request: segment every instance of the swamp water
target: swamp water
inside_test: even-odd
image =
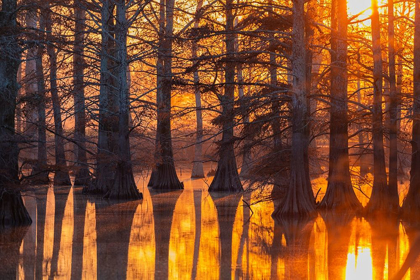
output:
[[[144,196],[143,201],[115,203],[81,194],[81,188],[43,186],[25,194],[24,201],[33,220],[32,226],[23,230],[17,229],[0,233],[0,279],[331,279],[390,279],[399,270],[407,256],[410,246],[420,237],[418,228],[394,220],[368,222],[364,218],[320,216],[311,221],[275,222],[271,217],[274,207],[272,202],[255,203],[262,197],[257,192],[231,195],[209,194],[206,190],[208,186],[203,180],[185,180],[185,190],[163,193],[155,193],[143,185],[146,180],[140,179],[138,185]],[[414,262],[403,279],[420,279],[420,258]]]

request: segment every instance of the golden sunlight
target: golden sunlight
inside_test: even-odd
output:
[[[347,3],[348,9],[348,13],[350,16],[360,14],[369,14],[371,13],[370,8],[371,4],[370,0],[349,0]]]

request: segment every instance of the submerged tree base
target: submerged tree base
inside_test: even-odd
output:
[[[57,171],[55,172],[54,181],[54,185],[65,185],[69,186],[71,185],[71,181],[68,173],[64,171]]]
[[[74,185],[79,186],[86,186],[90,184],[91,179],[89,171],[87,168],[81,168],[76,174],[75,178]]]
[[[243,190],[242,184],[237,170],[235,162],[234,163],[235,157],[229,159],[223,160],[219,160],[218,166],[213,180],[209,188],[209,192],[242,192]]]
[[[38,185],[49,184],[50,181],[49,176],[49,172],[44,170],[40,168],[34,167],[32,171],[32,173],[29,177],[28,180],[31,184]]]
[[[203,163],[201,161],[197,162],[195,161],[193,164],[193,166],[191,178],[205,178],[204,170],[203,167]]]
[[[306,179],[304,172],[298,176],[298,174],[292,175],[289,187],[286,195],[283,200],[274,211],[272,215],[275,218],[284,218],[289,217],[293,218],[306,217],[313,217],[317,215],[315,205],[315,199],[311,188],[310,181]]]
[[[19,226],[24,226],[32,224],[32,220],[26,209],[19,191],[12,191],[4,189],[0,189],[0,227]]]
[[[341,183],[328,184],[327,191],[321,202],[318,204],[317,208],[324,210],[330,211],[347,212],[352,212],[360,213],[363,209],[362,205],[356,196],[351,185],[352,184],[347,184],[343,182],[339,182]]]
[[[132,170],[131,164],[126,162],[120,162],[118,164],[113,184],[109,191],[105,194],[104,198],[111,199],[129,200],[133,200],[142,199],[143,197],[142,193],[140,193],[136,186]]]
[[[152,172],[152,176],[149,182],[148,186],[158,190],[175,190],[184,188],[184,184],[179,181],[175,168],[173,164],[165,163],[167,164],[158,164],[155,171]]]

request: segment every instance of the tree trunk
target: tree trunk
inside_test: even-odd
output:
[[[252,148],[251,144],[252,140],[249,132],[250,128],[249,114],[246,112],[246,108],[243,101],[241,104],[241,113],[243,121],[244,128],[243,128],[245,140],[244,138],[243,154],[240,175],[242,177],[246,177],[252,168]],[[242,66],[242,62],[238,60],[236,67],[236,74],[238,85],[238,95],[240,99],[244,99],[245,94],[244,93],[244,84]],[[235,53],[238,54],[239,50],[239,40],[237,32],[235,35]],[[234,24],[235,29],[238,23],[238,18],[235,18]]]
[[[71,185],[70,177],[69,177],[66,160],[65,153],[63,134],[63,130],[61,114],[61,110],[60,99],[58,94],[57,81],[57,55],[53,45],[50,43],[47,46],[47,52],[50,59],[50,85],[51,97],[53,105],[54,126],[55,130],[55,136],[54,134],[55,142],[55,168],[54,185]],[[53,42],[52,33],[52,23],[51,12],[47,11],[46,26],[47,38],[48,42]]]
[[[327,190],[325,195],[319,206],[328,210],[349,211],[355,211],[360,210],[362,206],[355,194],[351,183],[348,148],[348,118],[347,113],[348,109],[347,100],[347,87],[348,83],[347,68],[347,6],[346,1],[338,1],[336,0],[332,2],[332,11],[331,70],[331,87],[330,128],[329,173]]]
[[[74,3],[75,25],[75,38],[73,63],[74,89],[75,131],[75,138],[77,154],[76,161],[77,167],[74,185],[88,185],[90,181],[90,175],[87,162],[85,137],[86,139],[85,130],[86,125],[85,108],[84,83],[84,72],[85,64],[83,56],[84,48],[84,37],[85,12],[82,6],[81,0],[76,0]]]
[[[233,4],[233,0],[226,0],[226,24],[225,29],[226,33],[225,37],[226,47],[225,78],[225,90],[224,94],[219,96],[222,108],[222,117],[223,121],[222,130],[222,139],[219,145],[219,158],[216,173],[212,182],[209,188],[209,191],[220,191],[237,192],[244,191],[238,173],[234,150],[234,116],[233,111],[234,107],[235,75],[235,44],[234,25]]]
[[[388,39],[389,61],[389,76],[390,92],[389,115],[389,140],[390,144],[389,153],[389,194],[391,211],[398,211],[399,206],[398,187],[398,165],[397,167],[398,159],[398,126],[397,128],[399,98],[397,94],[396,85],[396,70],[394,28],[394,0],[388,0]]]
[[[304,10],[304,0],[293,0],[293,24],[292,43],[293,45],[291,65],[292,63],[293,86],[292,101],[292,123],[293,127],[292,132],[291,162],[290,171],[290,184],[286,195],[281,204],[277,206],[273,214],[275,216],[301,216],[312,215],[315,210],[315,201],[310,181],[308,164],[308,141],[306,132],[308,104],[307,105],[306,82],[305,45],[304,34],[305,21]]]
[[[45,86],[45,82],[43,70],[43,65],[42,58],[43,60],[44,46],[40,44],[37,49],[36,66],[37,86],[36,107],[37,105],[38,119],[37,125],[38,135],[38,151],[37,149],[38,156],[37,161],[33,167],[31,176],[31,180],[33,184],[49,184],[49,176],[47,157],[46,129],[45,94],[46,91]],[[40,18],[40,32],[43,32],[45,29],[45,11],[42,7]],[[38,38],[42,41],[44,33]]]
[[[369,168],[368,164],[369,164],[368,156],[366,151],[367,147],[366,142],[366,134],[363,130],[363,125],[359,123],[358,127],[359,131],[358,138],[359,144],[358,142],[359,147],[358,152],[359,150],[359,159],[360,175],[363,179],[369,172]],[[360,104],[362,103],[361,92],[360,76],[358,76],[357,81],[357,89],[358,103]],[[358,110],[362,110],[362,105],[358,105]]]
[[[373,61],[374,59],[373,74],[373,83],[374,91],[372,129],[373,138],[374,168],[374,179],[371,197],[366,209],[369,213],[380,212],[388,210],[390,205],[388,201],[387,174],[386,173],[383,138],[382,107],[382,64],[380,34],[380,24],[377,0],[372,0],[372,15],[371,19],[372,31]]]
[[[157,160],[155,169],[154,180],[149,182],[154,189],[182,189],[184,184],[179,181],[176,173],[173,155],[171,132],[171,103],[172,81],[172,54],[173,32],[173,24],[174,0],[166,0],[166,20],[164,36],[161,36],[159,42],[159,52],[162,56],[163,67],[163,77],[159,77],[162,69],[158,69],[158,82],[157,103],[157,148]],[[158,61],[158,68],[162,66]]]
[[[35,98],[37,94],[36,62],[37,48],[35,45],[34,47],[28,49],[25,58],[25,65],[24,94],[23,98],[24,104],[22,110],[24,112],[25,120],[23,130],[23,134],[26,140],[31,141],[36,141],[37,135],[37,112],[35,104],[36,104]],[[35,11],[28,10],[26,11],[25,20],[27,28],[32,28],[36,31],[38,19]],[[33,164],[36,160],[37,154],[37,149],[35,145],[28,144],[30,145],[25,146],[24,158]],[[29,36],[36,36],[34,30]]]
[[[272,97],[271,108],[273,116],[272,120],[270,125],[273,132],[273,152],[280,158],[285,159],[286,155],[284,147],[283,147],[281,131],[280,110],[282,105],[276,92]],[[271,195],[273,199],[279,199],[283,197],[286,189],[289,183],[289,177],[288,173],[284,167],[286,165],[277,163],[276,174],[275,173],[274,183]],[[270,77],[270,82],[271,90],[275,92],[279,90],[277,83],[278,78],[277,71],[277,56],[275,52],[276,47],[274,34],[270,33],[269,36],[270,41],[269,45],[270,53],[270,65],[269,69]],[[270,0],[269,5],[269,12],[274,14],[274,9],[273,5],[272,0]]]
[[[114,44],[114,28],[113,13],[115,6],[107,0],[103,2],[101,9],[101,23],[102,27],[101,40],[100,69],[100,83],[99,106],[98,146],[96,161],[96,170],[95,179],[88,185],[83,188],[83,193],[98,194],[105,194],[111,187],[115,172],[114,157],[113,158],[114,148],[113,133],[112,133],[115,121],[113,114],[116,106],[111,103],[115,103],[114,92],[114,88],[115,82],[111,70],[114,64],[111,58],[113,57],[115,45]]]
[[[117,60],[118,82],[117,80],[119,99],[119,122],[118,126],[119,130],[118,153],[118,161],[117,168],[113,184],[110,190],[105,195],[106,198],[117,199],[141,199],[142,195],[138,190],[134,180],[131,159],[129,136],[129,90],[127,84],[127,68],[128,64],[127,59],[127,44],[128,22],[126,18],[126,12],[127,8],[125,4],[125,0],[118,0],[116,3],[117,10],[116,19],[115,36]]]
[[[419,212],[420,202],[420,0],[415,0],[415,21],[414,44],[414,61],[413,84],[413,115],[412,138],[411,142],[412,148],[411,164],[410,179],[410,185],[409,190],[403,204],[402,209],[404,214],[408,215]]]
[[[21,51],[18,44],[18,29],[16,19],[16,0],[3,0],[0,15],[0,28],[2,31],[0,34],[0,65],[0,227],[27,225],[31,224],[31,219],[25,207],[19,191],[17,187],[19,184],[19,177],[18,159],[19,151],[17,143],[14,138],[15,134],[15,115],[16,99],[18,90],[17,77],[17,72],[19,68]]]
[[[202,151],[203,129],[202,107],[201,102],[201,93],[199,87],[199,78],[198,67],[194,72],[194,84],[196,108],[196,126],[197,124],[196,133],[196,138],[195,151],[191,178],[204,178],[203,160]],[[202,0],[198,0],[196,11],[196,16],[194,24],[194,28],[197,29],[199,28],[199,17],[203,2]],[[197,57],[197,41],[194,39],[192,47],[192,56],[193,64],[199,63],[196,61]]]

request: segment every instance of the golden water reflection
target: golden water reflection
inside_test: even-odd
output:
[[[100,201],[88,201],[78,189],[71,188],[64,193],[54,193],[54,188],[50,187],[39,197],[26,197],[25,201],[35,221],[19,246],[20,257],[16,266],[17,279],[49,279],[97,279],[99,269],[104,265],[129,279],[161,279],[162,274],[169,279],[351,279],[391,279],[402,265],[410,249],[411,244],[403,224],[398,221],[370,221],[356,217],[341,218],[321,215],[310,221],[274,221],[271,216],[275,205],[269,201],[256,203],[261,199],[259,193],[246,193],[242,196],[213,197],[201,187],[197,188],[192,184],[181,193],[160,195],[143,188],[144,199],[135,204],[133,210],[122,214],[118,207],[123,204]],[[130,222],[118,226],[106,219],[98,219],[97,207],[108,209],[107,216],[115,210],[120,215],[126,215]],[[114,256],[104,256],[98,253],[100,246],[118,246]],[[98,228],[106,228],[113,240],[102,240],[98,243]],[[76,239],[76,230],[81,230],[83,239]],[[409,270],[404,279],[416,279]],[[159,240],[159,248],[157,248],[157,234],[166,231]],[[40,225],[43,235],[37,236],[37,229]],[[114,240],[115,236],[121,236],[121,240]],[[170,199],[171,195],[176,195],[175,199]]]

